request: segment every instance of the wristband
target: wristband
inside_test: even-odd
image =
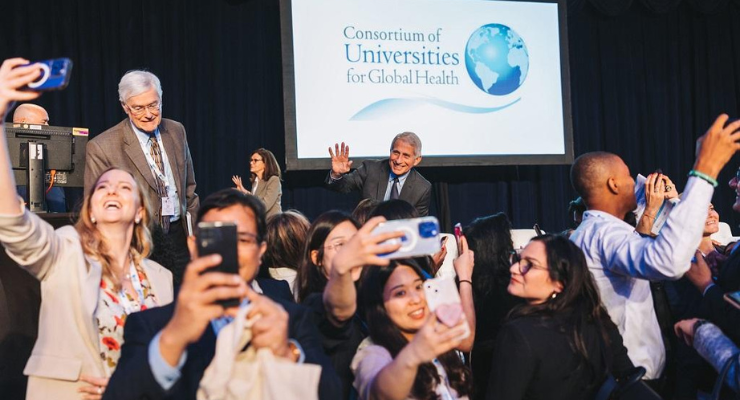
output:
[[[693,333],[696,334],[697,330],[703,325],[707,323],[709,323],[709,321],[700,319],[696,321],[693,326]]]
[[[716,188],[718,184],[717,180],[708,175],[698,171],[692,169],[688,174],[689,177],[693,176],[701,179],[707,182]]]

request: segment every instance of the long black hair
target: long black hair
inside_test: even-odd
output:
[[[402,266],[410,267],[423,281],[424,275],[418,259],[402,259],[392,261],[388,267],[368,267],[360,289],[360,299],[369,331],[369,335],[374,344],[382,346],[390,352],[394,359],[409,342],[398,327],[390,319],[385,308],[383,294],[386,283],[397,267]],[[470,371],[463,364],[459,356],[452,350],[437,357],[447,373],[450,386],[457,391],[458,396],[463,396],[471,393],[471,380]],[[418,399],[438,399],[434,389],[442,381],[434,365],[428,362],[419,366],[410,395]]]
[[[311,225],[308,232],[303,253],[303,259],[297,273],[297,279],[298,301],[302,302],[312,293],[323,292],[328,281],[326,276],[323,271],[324,266],[320,265],[323,259],[325,250],[324,246],[326,239],[332,230],[340,224],[347,221],[351,223],[359,229],[359,225],[350,215],[345,212],[336,210],[331,210],[320,215]],[[310,253],[317,251],[317,263],[314,263]]]
[[[470,248],[475,253],[475,265],[472,278],[475,293],[485,297],[497,287],[507,287],[510,279],[509,265],[509,257],[513,248],[511,233],[511,225],[505,213],[498,213],[490,216],[477,218],[464,230],[464,234]]]
[[[579,368],[586,368],[591,376],[590,382],[597,384],[603,381],[606,371],[606,365],[599,366],[592,360],[599,360],[599,356],[589,355],[583,335],[587,325],[596,325],[606,357],[603,362],[608,362],[609,356],[608,348],[609,338],[603,321],[610,317],[602,306],[598,290],[581,249],[563,235],[543,235],[532,239],[531,242],[541,242],[545,247],[549,277],[552,282],[561,282],[563,290],[554,297],[540,304],[525,304],[513,309],[509,316],[511,319],[528,316],[556,317],[565,323],[559,324],[559,329],[567,335],[570,346],[580,359]],[[543,318],[544,322],[553,318]]]

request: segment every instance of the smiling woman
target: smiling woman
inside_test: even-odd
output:
[[[123,327],[127,314],[172,302],[173,293],[171,273],[158,264],[146,259],[151,249],[148,226],[151,214],[144,194],[131,174],[119,169],[110,169],[101,174],[86,195],[77,224],[55,230],[38,216],[25,209],[20,200],[11,196],[0,196],[0,240],[11,257],[24,269],[41,281],[41,305],[38,338],[24,372],[29,378],[27,398],[79,399],[83,394],[89,399],[100,399],[118,360],[123,339]],[[22,67],[26,59],[6,60],[0,68],[0,114],[4,117],[12,101],[33,99],[39,94],[18,90],[37,76],[38,67],[34,65]],[[0,193],[14,193],[15,183],[10,165],[6,139],[0,139]]]
[[[498,335],[494,351],[486,399],[592,399],[609,372],[619,379],[633,367],[619,333],[601,304],[597,288],[588,269],[584,255],[578,247],[563,236],[545,235],[533,239],[520,254],[512,253],[511,278],[508,288],[510,294],[524,299],[526,303],[513,309]]]
[[[355,375],[354,385],[361,398],[414,399],[438,398],[449,399],[466,398],[471,391],[470,373],[454,350],[460,343],[467,323],[463,318],[457,325],[450,327],[438,321],[437,317],[429,311],[422,285],[423,277],[419,264],[413,259],[393,260],[388,267],[369,267],[361,287],[360,296],[369,330],[369,337],[360,346],[352,362],[352,369]]]

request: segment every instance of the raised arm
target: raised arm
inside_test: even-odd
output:
[[[613,237],[601,243],[614,242],[613,257],[605,261],[605,265],[610,265],[609,269],[618,273],[650,279],[678,279],[690,268],[690,261],[700,242],[707,213],[717,175],[740,147],[737,142],[740,138],[740,120],[725,125],[728,119],[727,114],[721,114],[706,133],[697,140],[697,158],[692,172],[695,176],[690,176],[680,203],[673,208],[660,234],[655,240],[643,239],[633,235],[623,235],[622,231],[601,233],[602,239],[611,235],[620,235],[625,237]]]
[[[381,244],[386,240],[403,236],[403,232],[389,232],[378,235],[372,235],[372,230],[386,218],[381,217],[374,217],[367,222],[342,248],[333,259],[329,279],[323,294],[324,306],[331,322],[337,326],[344,324],[355,314],[357,307],[357,295],[353,277],[353,271],[356,277],[359,273],[361,268],[366,265],[379,266],[388,265],[389,260],[378,257],[378,255],[398,250],[402,244]]]
[[[460,256],[453,262],[458,279],[459,285],[459,292],[461,299],[462,306],[471,334],[461,342],[457,349],[464,352],[468,352],[472,350],[475,339],[476,323],[476,319],[475,308],[473,298],[472,277],[474,266],[474,255],[473,251],[469,249],[466,238],[462,235],[460,238]]]
[[[37,64],[22,66],[29,61],[21,58],[12,58],[4,61],[0,67],[0,113],[4,121],[8,112],[16,101],[30,101],[40,96],[39,92],[20,90],[40,76],[40,69]],[[16,192],[16,183],[14,179],[7,141],[4,133],[4,124],[0,124],[3,134],[0,140],[0,193],[4,193],[0,198],[0,214],[11,215],[16,215],[21,211],[17,196],[11,195]]]

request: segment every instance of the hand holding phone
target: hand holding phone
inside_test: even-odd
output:
[[[65,88],[68,84],[71,76],[71,72],[73,64],[69,58],[58,58],[49,60],[39,61],[35,63],[41,67],[41,75],[36,81],[29,83],[26,87],[27,90],[36,91],[61,90]]]
[[[199,257],[212,254],[219,254],[222,259],[220,264],[205,271],[206,272],[211,272],[215,271],[239,275],[237,239],[237,229],[236,224],[229,222],[202,222],[198,224],[198,230],[196,235],[196,239]],[[239,298],[226,299],[218,302],[225,308],[239,306]]]
[[[459,222],[454,225],[454,229],[453,233],[455,237],[458,251],[458,257],[461,253],[461,246],[460,239],[463,235],[463,229],[461,223],[460,224]]]
[[[401,247],[396,251],[390,253],[380,254],[379,257],[393,259],[415,257],[425,255],[431,255],[438,252],[441,246],[438,220],[432,216],[419,218],[387,221],[378,225],[373,231],[373,235],[389,232],[399,231],[403,232],[403,237],[387,240],[382,244],[400,243]]]
[[[429,279],[424,282],[424,288],[427,304],[429,308],[436,316],[439,321],[450,328],[457,326],[462,322],[465,326],[464,333],[457,338],[461,340],[470,336],[470,329],[465,319],[460,296],[454,281],[452,277],[439,278]]]

